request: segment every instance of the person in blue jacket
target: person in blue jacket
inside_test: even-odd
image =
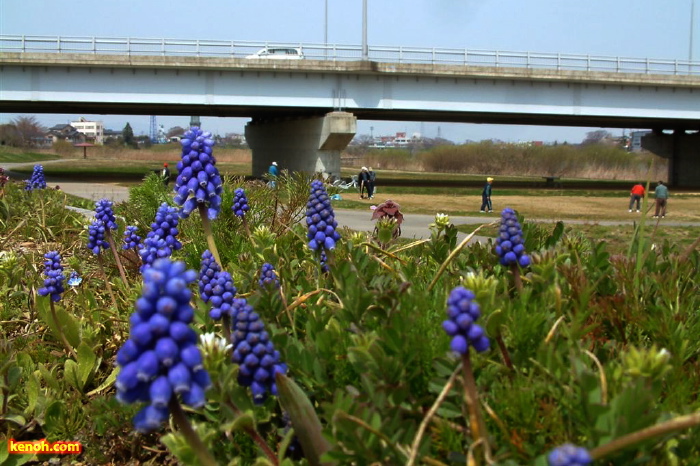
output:
[[[271,179],[269,182],[269,186],[273,188],[277,187],[276,186],[276,179],[279,174],[279,171],[278,166],[276,161],[273,161],[268,170],[268,174],[270,175]]]
[[[491,200],[492,184],[494,178],[488,176],[487,181],[482,191],[482,204],[480,210],[481,213],[488,212],[493,212]]]

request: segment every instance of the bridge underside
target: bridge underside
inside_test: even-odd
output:
[[[494,124],[547,126],[569,126],[600,128],[615,128],[700,130],[700,122],[689,119],[624,117],[607,117],[603,115],[569,115],[555,114],[463,111],[449,111],[394,109],[388,113],[386,109],[368,108],[352,108],[352,114],[359,120],[447,122],[455,123]],[[0,112],[5,113],[89,114],[186,116],[193,115],[217,117],[241,117],[259,120],[268,119],[302,118],[321,117],[335,109],[331,107],[321,107],[307,108],[280,106],[177,104],[154,103],[147,106],[141,103],[42,101],[0,101]]]

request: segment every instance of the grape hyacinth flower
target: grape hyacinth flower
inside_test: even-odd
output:
[[[311,193],[307,203],[306,220],[308,230],[307,237],[310,240],[308,244],[309,248],[315,251],[323,252],[335,249],[336,242],[340,240],[340,234],[336,231],[337,225],[330,199],[323,184],[320,180],[314,180],[311,184]]]
[[[34,165],[33,172],[29,180],[26,181],[25,190],[30,191],[37,189],[45,189],[47,185],[46,184],[44,173],[42,165]]]
[[[88,230],[88,239],[87,248],[93,252],[93,254],[98,255],[100,254],[101,250],[109,248],[109,243],[105,239],[105,227],[103,223],[97,220],[95,220],[89,225]]]
[[[224,271],[219,271],[209,283],[204,286],[204,290],[212,307],[209,313],[210,317],[215,320],[219,320],[226,315],[232,316],[234,309],[234,300],[237,289],[234,286],[233,280],[230,274]]]
[[[261,269],[259,281],[259,286],[265,289],[271,287],[280,288],[280,283],[277,274],[273,265],[268,263],[264,263]]]
[[[178,229],[178,213],[177,208],[170,206],[166,203],[162,203],[157,212],[154,221],[151,225],[152,230],[147,235],[139,252],[143,262],[142,271],[152,265],[154,261],[160,258],[169,258],[173,252],[181,249],[182,245],[177,239]]]
[[[135,310],[130,319],[130,337],[117,353],[117,363],[121,369],[116,379],[117,399],[123,403],[143,402],[148,403],[133,419],[135,428],[142,433],[155,430],[168,419],[171,409],[178,408],[176,394],[187,405],[196,409],[205,404],[205,391],[211,384],[209,373],[203,368],[201,352],[196,345],[198,340],[196,332],[190,326],[194,317],[194,311],[190,305],[191,291],[187,286],[196,279],[196,271],[186,269],[183,262],[172,262],[167,259],[159,259],[143,272],[144,285],[142,296],[136,301]]]
[[[507,208],[502,211],[501,218],[501,224],[498,237],[496,241],[495,253],[499,256],[501,265],[513,265],[517,264],[523,267],[529,266],[531,262],[530,257],[525,252],[525,248],[523,243],[522,230],[517,218],[514,209]]]
[[[248,200],[246,195],[244,189],[240,188],[236,188],[234,192],[234,198],[232,208],[232,210],[237,217],[243,218],[249,210]]]
[[[61,300],[61,295],[65,290],[63,284],[64,279],[63,272],[63,267],[61,264],[61,257],[57,251],[50,251],[44,255],[45,260],[44,264],[45,268],[44,272],[45,278],[43,287],[38,290],[38,294],[41,296],[49,296],[53,302],[57,302]]]
[[[122,249],[126,250],[129,249],[139,249],[141,246],[141,237],[137,233],[139,229],[135,226],[127,226],[125,232],[124,230]]]
[[[286,364],[280,362],[280,353],[274,349],[274,344],[269,340],[269,335],[264,329],[264,325],[260,317],[244,298],[236,298],[235,304],[232,339],[233,346],[232,361],[239,365],[238,381],[240,385],[250,387],[253,395],[253,399],[256,404],[261,404],[268,394],[278,395],[275,379],[277,373],[286,374],[287,370]]]
[[[211,251],[205,249],[200,264],[199,285],[200,297],[205,303],[209,301],[210,294],[206,293],[207,285],[213,280],[217,273],[221,271],[221,268],[212,255]]]
[[[475,297],[474,293],[461,286],[453,289],[447,301],[447,314],[450,319],[443,321],[443,328],[448,335],[452,337],[451,348],[454,352],[464,355],[468,352],[469,344],[478,352],[486,351],[489,347],[489,340],[482,327],[474,323],[479,318],[481,313],[479,305],[473,301]]]
[[[201,205],[207,208],[207,216],[211,221],[217,217],[221,207],[222,179],[215,165],[216,160],[212,154],[212,149],[215,143],[209,132],[202,132],[199,127],[191,127],[183,136],[181,140],[182,150],[182,160],[177,164],[178,174],[174,188],[176,192],[174,200],[177,205],[182,207],[180,214],[183,218],[187,218],[194,209]]]
[[[109,199],[103,198],[96,202],[95,209],[95,218],[100,222],[107,228],[111,230],[117,229],[116,219],[112,209],[113,203]]]
[[[585,448],[576,446],[571,444],[565,444],[552,450],[548,456],[548,464],[551,466],[585,466],[591,464],[593,461],[589,453]]]

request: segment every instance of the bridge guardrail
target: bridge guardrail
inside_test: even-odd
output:
[[[242,58],[266,47],[299,47],[307,59],[340,61],[362,61],[362,47],[354,45],[285,43],[241,41],[138,38],[80,37],[12,35],[0,35],[0,51],[26,53],[88,53],[95,54],[217,57]],[[700,75],[700,61],[678,60],[523,52],[383,46],[368,46],[369,60],[379,62],[504,67],[622,73],[677,75]]]

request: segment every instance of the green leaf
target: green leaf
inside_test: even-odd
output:
[[[10,414],[0,417],[0,420],[11,422],[15,423],[16,424],[21,427],[25,425],[26,423],[26,419],[22,416],[18,414]]]
[[[319,419],[309,399],[300,387],[291,379],[282,374],[276,373],[276,382],[279,393],[279,399],[283,409],[287,411],[300,442],[306,458],[312,466],[324,464],[320,459],[331,447],[322,434],[322,427]]]
[[[91,380],[99,363],[98,359],[91,347],[84,342],[81,342],[77,349],[78,363],[78,374],[82,389],[84,389]]]
[[[18,466],[26,463],[30,461],[36,461],[37,458],[35,454],[14,454],[10,455],[8,449],[8,440],[2,440],[0,443],[0,465],[7,466]]]
[[[119,367],[115,367],[110,374],[103,382],[99,387],[87,393],[88,396],[92,396],[104,390],[109,387],[114,383],[119,372]]]
[[[67,381],[77,390],[82,393],[83,387],[80,380],[79,371],[79,365],[73,359],[67,359],[64,364],[64,376]]]
[[[255,419],[253,413],[250,411],[246,411],[238,416],[232,421],[222,425],[221,428],[224,432],[234,432],[240,430],[244,431],[250,429],[255,429]]]
[[[506,314],[501,310],[499,309],[489,314],[485,324],[486,332],[489,337],[494,338],[501,334],[501,328],[504,324],[506,319]]]

